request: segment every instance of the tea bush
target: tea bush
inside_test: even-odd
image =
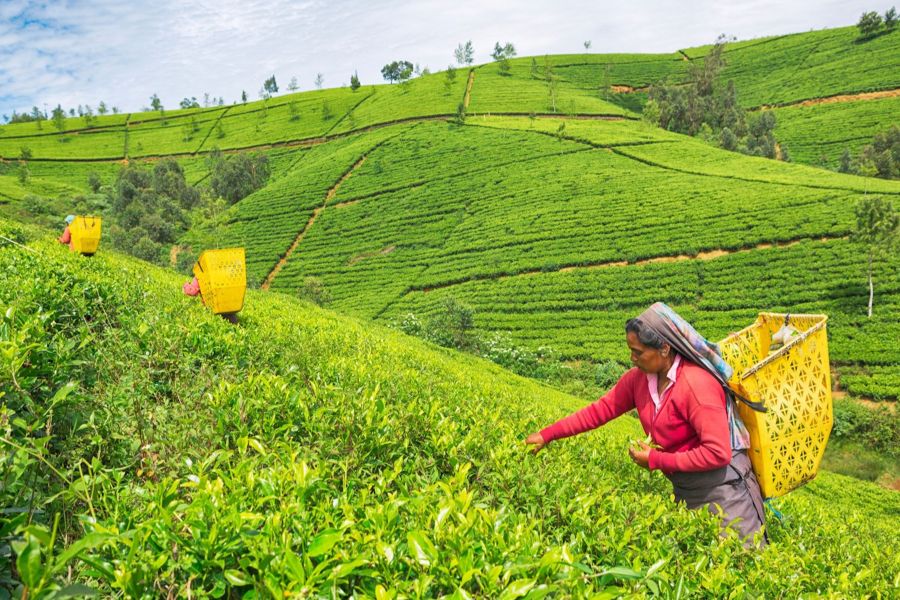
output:
[[[554,444],[536,457],[524,453],[523,435],[579,407],[580,402],[473,357],[435,348],[415,339],[278,295],[251,291],[236,327],[179,293],[180,276],[104,251],[86,260],[45,239],[29,242],[30,251],[11,244],[0,247],[0,390],[3,404],[0,466],[2,513],[2,586],[35,598],[84,593],[89,586],[108,596],[277,597],[631,597],[894,596],[898,591],[895,521],[900,501],[892,491],[827,473],[777,503],[786,520],[770,520],[771,547],[761,552],[747,552],[733,535],[720,539],[714,517],[673,505],[666,479],[638,469],[626,459],[626,440],[638,434],[638,424],[627,416],[593,434]]]

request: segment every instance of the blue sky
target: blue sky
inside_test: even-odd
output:
[[[514,43],[520,56],[584,51],[583,41],[592,40],[591,52],[666,52],[711,42],[722,32],[740,39],[854,24],[865,10],[885,11],[890,5],[873,5],[870,0],[750,0],[742,2],[707,0],[607,2],[603,1],[470,0],[405,2],[390,0],[199,0],[112,1],[108,0],[0,0],[0,115],[46,107],[108,104],[128,113],[149,105],[150,94],[157,93],[166,107],[174,108],[185,96],[222,96],[227,104],[239,99],[243,89],[255,100],[265,78],[274,73],[282,91],[295,76],[301,89],[313,89],[317,73],[323,73],[325,87],[344,86],[355,69],[364,84],[381,83],[380,67],[388,61],[404,59],[438,71],[451,63],[456,44],[472,39],[478,62],[486,62],[495,41]]]

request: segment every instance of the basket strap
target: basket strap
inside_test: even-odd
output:
[[[755,411],[763,413],[767,413],[767,409],[763,403],[759,402],[755,402],[748,399],[738,394],[732,389],[729,388],[728,390],[733,396],[737,400],[738,400]]]

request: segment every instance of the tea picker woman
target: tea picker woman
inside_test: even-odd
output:
[[[723,389],[733,370],[722,358],[716,346],[699,335],[693,327],[664,303],[656,303],[636,318],[630,319],[624,326],[634,368],[625,373],[611,390],[596,402],[528,437],[525,443],[533,445],[535,453],[550,442],[594,429],[635,408],[644,430],[654,442],[654,447],[642,442],[629,449],[630,458],[641,467],[661,471],[672,482],[675,498],[691,509],[706,507],[714,514],[722,513],[723,527],[733,523],[747,547],[753,544],[753,536],[764,527],[764,514],[761,493],[748,456],[749,434],[734,409],[734,401]],[[764,535],[757,539],[762,546],[766,543]]]
[[[65,219],[65,227],[63,232],[57,240],[61,244],[71,245],[71,235],[70,226],[73,222],[76,216],[72,215],[68,215]]]

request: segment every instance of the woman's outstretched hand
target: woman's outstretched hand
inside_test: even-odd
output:
[[[629,446],[628,451],[630,456],[635,463],[642,468],[649,469],[649,453],[652,448],[646,443],[637,439]]]
[[[536,432],[531,434],[526,438],[525,443],[528,445],[533,445],[533,448],[530,449],[531,453],[535,454],[539,452],[540,450],[546,446],[546,442],[542,436],[539,432]]]

